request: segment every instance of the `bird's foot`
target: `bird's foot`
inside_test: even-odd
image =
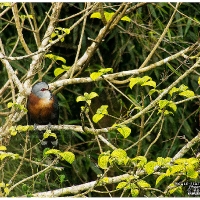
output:
[[[37,130],[37,125],[38,124],[34,123],[34,130]]]
[[[49,123],[48,124],[48,130],[51,130],[51,125],[53,124]]]

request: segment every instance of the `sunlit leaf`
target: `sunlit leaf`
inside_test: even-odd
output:
[[[187,91],[184,91],[178,94],[181,96],[183,96],[189,98],[195,96],[194,92],[190,90],[185,90]]]

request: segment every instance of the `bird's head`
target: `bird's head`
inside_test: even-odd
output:
[[[46,99],[50,99],[52,95],[49,89],[49,87],[47,83],[45,82],[40,82],[36,83],[34,86],[33,84],[32,90],[31,92],[37,96],[37,97]]]

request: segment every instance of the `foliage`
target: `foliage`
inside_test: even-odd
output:
[[[0,72],[0,190],[0,197],[56,197],[60,196],[85,197],[189,197],[189,184],[199,182],[199,132],[200,128],[199,117],[199,89],[200,83],[199,68],[200,64],[199,53],[199,24],[200,12],[198,3],[142,3],[131,2],[127,3],[92,2],[84,3],[0,3],[1,7]],[[34,83],[42,80],[47,82],[53,93],[57,96],[59,103],[59,125],[45,126],[36,126],[28,125],[27,116],[26,100]],[[53,137],[59,140],[59,149],[46,149],[42,152],[40,145],[41,141],[37,134],[44,131],[43,138]]]

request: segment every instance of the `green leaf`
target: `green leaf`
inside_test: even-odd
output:
[[[159,100],[158,104],[159,104],[160,109],[162,109],[168,105],[169,101],[167,100]]]
[[[0,146],[0,151],[4,151],[7,150],[6,146]]]
[[[172,194],[175,192],[177,192],[181,194],[182,194],[183,190],[182,192],[182,187],[180,186],[175,187],[173,186],[177,186],[173,183],[169,185],[169,187],[173,187],[175,188],[169,189],[169,193]]]
[[[166,174],[161,174],[161,175],[157,177],[156,182],[156,187],[160,182],[162,180],[164,180],[162,179],[166,177]]]
[[[44,140],[45,139],[49,137],[55,137],[53,138],[57,139],[57,135],[56,134],[51,132],[51,130],[46,130],[46,131],[43,135]]]
[[[11,135],[14,136],[17,134],[16,127],[17,126],[11,126],[9,129]]]
[[[125,150],[118,148],[120,149],[116,149],[111,153],[111,157],[115,159],[116,159],[116,160],[119,165],[124,164],[126,164],[127,160],[127,155],[126,151],[123,151]]]
[[[176,174],[178,172],[183,172],[184,170],[184,166],[182,165],[175,165],[170,167],[169,167],[166,172],[166,176],[168,176]]]
[[[78,96],[76,100],[76,102],[85,101],[86,101],[86,100],[85,96]]]
[[[45,57],[50,59],[54,61],[60,60],[61,61],[64,63],[66,63],[66,61],[63,57],[54,55],[55,54],[46,54]]]
[[[145,85],[151,86],[155,88],[156,86],[156,82],[154,81],[148,81],[144,83],[140,86],[147,86]]]
[[[179,92],[179,88],[173,87],[169,92],[170,96],[174,95],[172,94],[178,92]]]
[[[131,189],[131,193],[132,197],[137,197],[139,194],[139,190],[135,188],[136,189]]]
[[[87,97],[88,100],[89,98],[89,100],[98,96],[99,95],[95,92],[91,92]]]
[[[168,63],[166,63],[167,67],[178,76],[181,76],[181,74],[176,70],[172,67],[173,66]]]
[[[109,167],[107,166],[109,161],[110,156],[109,155],[105,155],[104,153],[102,154],[100,154],[98,158],[98,163],[99,167],[103,169],[107,169]]]
[[[109,72],[112,72],[114,70],[111,68],[103,68],[101,69],[97,72],[92,72],[94,73],[90,74],[90,78],[93,80],[95,80],[101,76],[102,75]]]
[[[8,195],[10,191],[8,187],[5,187],[4,190],[6,197]]]
[[[92,119],[95,123],[96,123],[101,120],[104,116],[104,114],[95,114]]]
[[[139,180],[137,183],[138,186],[142,188],[151,188],[151,185],[145,181],[143,180]]]
[[[129,87],[132,89],[134,85],[135,85],[140,82],[141,78],[139,77],[135,77],[137,78],[131,78],[130,80]]]
[[[127,186],[127,182],[121,181],[123,182],[118,183],[117,187],[115,188],[117,189],[121,189],[126,187]]]
[[[137,167],[143,167],[147,162],[147,161],[146,157],[142,156],[138,156],[132,159],[132,160],[135,164],[136,162]],[[138,161],[139,161],[139,162],[138,163]]]
[[[157,162],[158,166],[163,166],[165,163],[165,159],[161,157],[157,157]]]
[[[56,149],[51,149],[47,151],[46,150],[45,155],[47,155],[51,154],[58,155],[61,153],[60,150]]]
[[[187,91],[184,91],[178,94],[181,96],[184,96],[188,98],[195,96],[194,92],[190,90],[185,90]]]
[[[194,157],[187,159],[187,162],[191,164],[196,166],[197,167],[200,161],[199,162],[198,158],[192,158]]]
[[[62,184],[64,181],[66,176],[64,174],[60,174],[62,175],[59,175],[60,183]]]
[[[125,16],[120,19],[123,21],[131,22],[131,19],[127,16]]]
[[[61,74],[66,71],[62,68],[56,68],[54,71],[54,73],[55,77],[59,76]]]
[[[200,76],[198,79],[198,83],[200,86]]]
[[[14,104],[15,103],[10,102],[7,104],[7,108],[11,108]]]
[[[177,110],[177,107],[175,103],[171,101],[170,101],[168,105],[170,107],[175,111]]]
[[[96,18],[101,19],[101,15],[100,12],[95,12],[89,17],[92,18]]]
[[[61,29],[67,34],[70,34],[70,29],[66,28]]]
[[[103,115],[108,114],[108,111],[107,110],[108,106],[109,105],[102,105],[99,109],[98,108],[96,113],[101,114],[105,114]]]
[[[183,83],[179,88],[180,93],[181,92],[184,91],[188,89],[188,86],[185,86]]]
[[[103,73],[101,72],[92,72],[94,73],[90,74],[90,78],[93,80],[95,80],[100,77]]]
[[[60,152],[59,154],[62,158],[62,160],[64,160],[71,164],[73,163],[75,159],[75,155],[71,152],[66,151],[64,152]]]
[[[149,176],[151,174],[154,172],[154,168],[157,166],[157,162],[153,161],[148,162],[145,166],[144,165],[145,170]]]
[[[131,131],[132,130],[128,127],[124,125],[122,125],[118,128],[117,129],[124,138],[126,138],[130,135]]]
[[[151,89],[148,94],[151,96],[152,94],[156,92],[159,93],[160,93],[160,90],[155,89]]]

